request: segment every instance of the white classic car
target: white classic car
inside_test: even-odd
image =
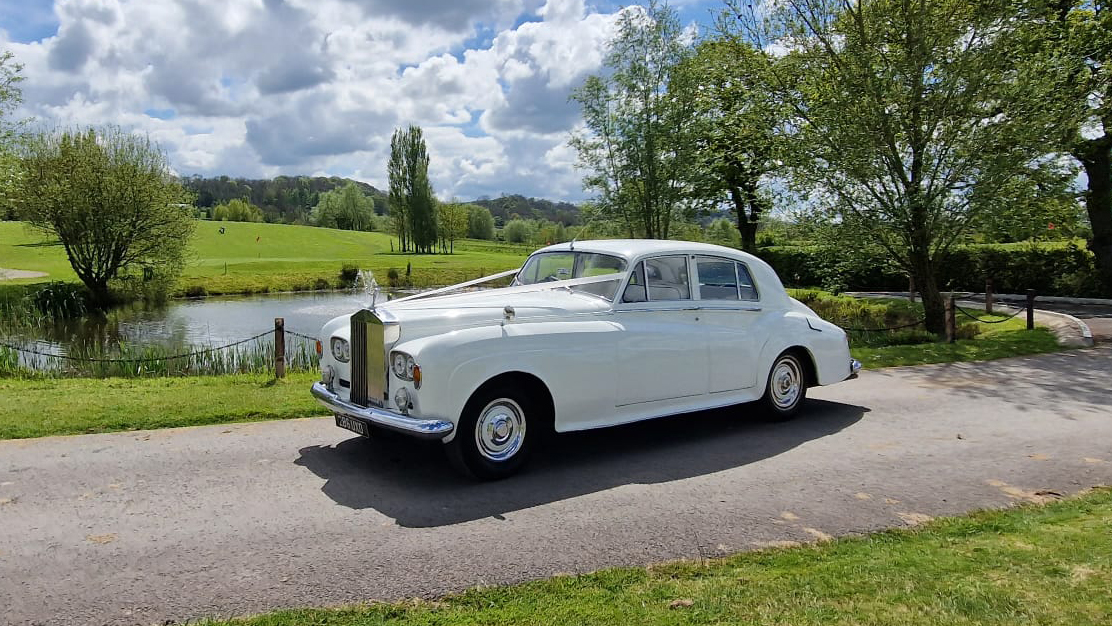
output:
[[[860,364],[850,358],[846,333],[787,295],[774,270],[759,258],[733,249],[700,243],[648,240],[601,240],[559,244],[535,251],[519,270],[384,303],[329,321],[322,329],[320,341],[322,380],[312,386],[312,395],[334,412],[337,425],[365,436],[387,429],[442,441],[455,466],[482,480],[507,476],[519,469],[543,434],[597,428],[758,400],[772,417],[784,419],[797,413],[810,386],[831,384],[855,377]],[[451,291],[514,274],[510,287],[460,293]]]

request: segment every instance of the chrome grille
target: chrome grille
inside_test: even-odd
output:
[[[382,322],[372,311],[364,309],[351,316],[351,386],[350,399],[352,403],[364,407],[373,405],[381,407],[385,398],[386,372],[386,358],[384,346],[384,328]]]

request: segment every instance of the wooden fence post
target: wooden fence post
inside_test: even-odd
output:
[[[985,297],[985,310],[986,314],[992,314],[993,312],[994,299],[993,286],[993,282],[991,278],[986,278]]]
[[[276,378],[284,378],[285,374],[285,345],[284,318],[275,318],[274,323],[274,346],[275,374]]]
[[[954,296],[952,294],[945,300],[945,328],[947,343],[953,343],[956,341],[956,305]]]
[[[1027,311],[1027,330],[1032,330],[1035,328],[1034,321],[1034,305],[1036,296],[1036,292],[1032,289],[1028,289],[1026,293]]]

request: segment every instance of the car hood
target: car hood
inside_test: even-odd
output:
[[[469,327],[502,321],[506,307],[513,307],[515,320],[519,321],[605,311],[610,309],[611,303],[597,296],[574,291],[565,287],[539,286],[530,285],[423,298],[383,304],[375,309],[383,313],[383,318],[392,317],[402,324],[403,335],[414,325],[430,324],[440,326]]]

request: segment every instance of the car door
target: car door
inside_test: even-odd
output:
[[[614,309],[617,321],[621,328],[619,332],[615,405],[623,406],[701,396],[707,393],[707,343],[700,329],[690,278],[690,257],[686,255],[664,255],[645,259],[636,265],[631,279]]]
[[[709,366],[708,377],[708,393],[717,394],[749,388],[756,384],[757,360],[764,341],[764,319],[758,291],[746,266],[742,263],[727,258],[707,256],[695,256],[694,263],[697,278],[698,304],[701,310],[700,323],[707,342]]]

